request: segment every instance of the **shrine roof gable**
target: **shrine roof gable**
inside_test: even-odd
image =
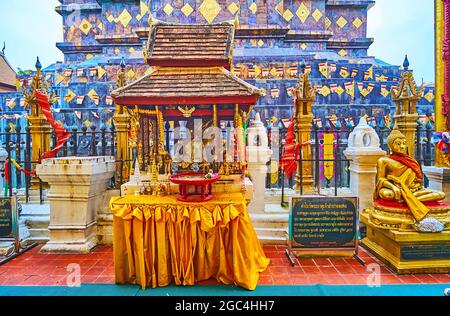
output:
[[[199,66],[222,66],[229,69],[231,63],[232,49],[235,29],[234,22],[225,22],[217,24],[200,25],[192,24],[171,24],[157,20],[152,22],[147,51],[147,63],[151,66],[184,66],[188,67]]]

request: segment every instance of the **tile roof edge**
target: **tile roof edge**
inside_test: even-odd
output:
[[[241,85],[245,87],[246,89],[252,93],[260,95],[263,95],[263,90],[256,87],[252,85],[241,79],[223,67],[220,67],[220,69],[225,76],[237,82]]]
[[[149,73],[134,81],[129,83],[123,87],[117,88],[112,91],[111,94],[112,97],[115,98],[119,97],[120,95],[121,94],[133,86],[137,84],[151,76],[158,72],[158,71],[160,67],[153,67],[149,68],[152,69]]]

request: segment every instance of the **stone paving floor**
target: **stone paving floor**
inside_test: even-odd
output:
[[[114,284],[114,270],[112,246],[99,246],[92,253],[83,255],[63,254],[65,255],[40,254],[39,250],[41,246],[37,246],[16,258],[0,266],[0,285],[31,286],[66,286],[69,274],[67,270],[68,264],[79,264],[81,271],[81,284]],[[347,284],[356,285],[365,285],[372,272],[362,265],[355,259],[294,259],[296,266],[292,268],[285,254],[286,246],[264,246],[265,255],[272,260],[268,269],[260,275],[259,285],[305,285],[322,284],[343,285]],[[450,274],[421,274],[400,276],[393,273],[377,260],[361,248],[360,256],[367,264],[376,263],[380,265],[380,284],[450,284]],[[207,280],[199,284],[217,284],[215,280]]]

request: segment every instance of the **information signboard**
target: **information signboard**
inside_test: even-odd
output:
[[[353,249],[357,254],[358,238],[358,197],[338,197],[316,196],[300,196],[291,198],[290,208],[291,210],[289,228],[289,242],[291,251],[316,249],[321,251],[326,250],[333,250],[333,252],[340,250],[344,250],[348,251]]]
[[[16,252],[19,251],[19,236],[18,221],[17,200],[17,196],[14,195],[13,197],[4,198],[0,198],[0,241],[15,241],[15,248]]]

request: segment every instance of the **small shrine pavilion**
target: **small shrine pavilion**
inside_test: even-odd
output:
[[[141,166],[145,169],[155,160],[160,171],[165,161],[171,161],[168,130],[182,125],[192,131],[195,119],[202,118],[203,129],[211,126],[218,127],[228,126],[235,127],[242,126],[263,92],[235,76],[231,71],[233,44],[237,21],[230,21],[217,24],[195,25],[165,23],[151,18],[148,45],[143,55],[150,68],[143,77],[129,84],[125,83],[125,64],[122,65],[122,71],[119,75],[118,87],[112,94],[116,104],[116,127],[118,132],[126,130],[125,124],[128,119],[136,132],[135,156],[132,153],[134,140],[128,140],[125,133],[121,140],[119,133],[118,146],[119,154],[123,160],[138,158]],[[240,172],[240,167],[234,162],[227,161],[234,173]],[[245,153],[244,144],[240,144],[238,150]],[[182,169],[191,169],[190,164],[184,164]],[[221,165],[214,165],[217,172]],[[204,169],[211,167],[203,165]]]

